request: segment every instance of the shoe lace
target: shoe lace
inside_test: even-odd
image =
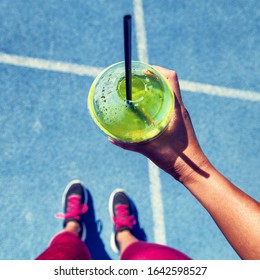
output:
[[[120,229],[121,227],[125,227],[123,226],[130,228],[131,230],[136,223],[136,221],[134,215],[129,215],[128,210],[128,206],[126,205],[116,205],[116,216],[113,217],[113,220],[115,224],[116,231]]]
[[[55,215],[56,218],[63,219],[75,218],[76,220],[80,220],[80,215],[84,214],[88,209],[88,208],[87,204],[84,204],[80,203],[80,199],[81,197],[77,195],[72,195],[68,197],[68,201],[67,206],[66,213],[59,213]]]

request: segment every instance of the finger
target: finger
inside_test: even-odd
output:
[[[177,73],[175,71],[171,70],[158,66],[153,66],[153,67],[164,75],[167,79],[172,88],[177,99],[180,104],[183,105],[179,83]]]
[[[136,144],[130,143],[125,143],[114,139],[110,137],[108,137],[108,141],[113,144],[121,148],[126,150],[137,151]]]
[[[160,72],[168,79],[171,74],[172,70],[167,69],[163,67],[155,65],[151,66],[156,69]]]

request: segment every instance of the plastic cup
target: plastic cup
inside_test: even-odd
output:
[[[98,75],[91,86],[88,98],[88,107],[92,118],[99,128],[107,135],[121,142],[134,143],[142,142],[150,140],[162,133],[167,126],[171,118],[174,108],[174,95],[170,86],[166,78],[159,72],[147,64],[137,61],[132,61],[132,100],[126,101],[126,93],[125,72],[124,61],[111,65]]]

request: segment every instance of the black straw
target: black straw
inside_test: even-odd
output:
[[[132,102],[128,102],[132,100],[132,94],[131,75],[131,15],[125,15],[124,18],[124,43],[125,63],[125,67],[126,87],[126,100],[129,104],[130,103]]]

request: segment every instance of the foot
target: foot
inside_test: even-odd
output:
[[[133,207],[131,201],[125,192],[121,189],[117,189],[110,194],[109,205],[109,210],[111,218],[114,224],[114,231],[111,236],[111,246],[113,250],[117,253],[119,252],[119,244],[117,238],[117,234],[126,230],[130,231],[132,233],[133,226],[136,224],[136,220],[133,211]]]
[[[86,238],[86,228],[85,224],[82,220],[82,215],[87,212],[88,208],[87,203],[88,196],[85,188],[81,182],[77,180],[72,180],[67,186],[63,194],[62,202],[64,209],[64,214],[55,214],[56,218],[59,218],[64,219],[63,227],[65,228],[68,222],[73,221],[78,223],[80,227],[80,231],[78,233],[79,237],[83,240],[87,239]]]

